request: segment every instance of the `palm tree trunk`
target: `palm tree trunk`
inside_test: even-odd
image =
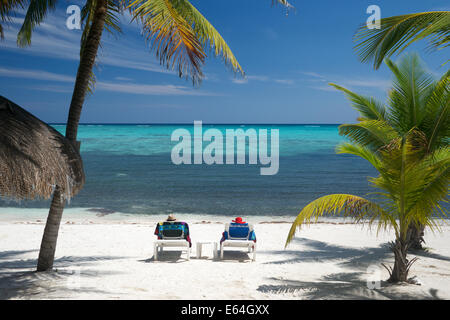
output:
[[[84,49],[80,61],[69,111],[69,115],[66,130],[66,137],[71,141],[78,151],[80,150],[80,144],[77,140],[77,132],[83,104],[87,92],[88,86],[98,49],[105,21],[107,9],[107,0],[97,0],[93,21],[89,31]],[[38,261],[37,271],[44,271],[51,270],[53,266],[57,240],[59,228],[64,208],[65,200],[61,194],[58,186],[56,186],[42,240]]]
[[[410,260],[407,259],[407,253],[409,246],[409,241],[401,239],[397,239],[391,245],[391,249],[394,253],[395,258],[394,267],[390,271],[390,278],[387,280],[394,283],[399,282],[407,282],[408,278],[408,274],[411,266],[417,259],[417,258]]]
[[[93,20],[80,61],[77,73],[74,89],[70,106],[66,130],[66,138],[67,138],[78,147],[76,141],[79,122],[83,105],[88,88],[89,82],[94,65],[104,26],[107,9],[107,0],[97,0],[96,7]]]
[[[394,252],[395,258],[394,266],[388,281],[391,282],[406,282],[407,278],[407,266],[408,262],[406,258],[407,256],[407,251],[406,246],[403,241],[397,239],[391,247],[392,251]]]
[[[424,249],[422,245],[425,242],[423,237],[424,235],[425,226],[423,225],[419,225],[411,224],[409,227],[410,238],[409,239],[409,248],[416,250],[422,250]]]
[[[55,252],[60,224],[65,201],[63,196],[61,195],[60,188],[56,186],[54,193],[45,228],[40,248],[37,269],[37,271],[44,271],[51,270],[53,266]]]

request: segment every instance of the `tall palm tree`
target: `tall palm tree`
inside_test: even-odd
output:
[[[353,107],[360,113],[359,124],[344,124],[339,127],[339,133],[349,138],[350,142],[339,145],[336,152],[356,155],[366,160],[380,173],[377,177],[369,179],[370,185],[379,191],[372,194],[373,200],[346,194],[335,194],[322,197],[304,207],[292,225],[286,242],[286,246],[291,242],[298,227],[305,223],[309,223],[313,216],[316,220],[325,213],[337,214],[341,213],[356,220],[378,225],[378,229],[391,227],[395,231],[395,241],[390,244],[395,256],[394,267],[389,269],[391,282],[407,281],[408,271],[415,259],[407,261],[407,252],[410,247],[411,225],[423,225],[432,228],[439,228],[434,218],[446,214],[446,209],[440,205],[448,199],[448,186],[450,175],[449,121],[448,113],[450,94],[450,80],[448,72],[438,81],[432,81],[422,72],[416,56],[405,57],[398,65],[386,60],[394,75],[394,85],[389,95],[389,108],[374,99],[362,96],[336,85],[332,85],[346,94],[352,102]]]
[[[188,0],[137,0],[133,2],[124,0],[87,0],[83,10],[84,29],[81,41],[80,60],[70,106],[66,130],[66,137],[79,149],[81,144],[77,140],[77,131],[86,93],[92,90],[93,77],[93,70],[103,30],[116,31],[120,29],[117,24],[117,16],[124,7],[132,12],[133,18],[142,22],[143,28],[151,47],[155,49],[162,65],[170,69],[177,69],[179,77],[190,77],[194,84],[199,83],[203,76],[201,68],[205,61],[207,49],[211,49],[215,56],[221,56],[226,64],[236,73],[244,74],[243,70],[230,49],[220,34]],[[65,202],[58,186],[56,186],[46,224],[39,254],[37,270],[44,271],[52,269],[53,265],[59,228]],[[55,8],[56,0],[31,0],[21,29],[18,35],[18,45],[30,45],[33,28],[43,21],[48,11]],[[275,0],[288,8],[292,6],[285,0]]]
[[[450,36],[450,11],[431,11],[390,17],[381,19],[380,24],[380,29],[369,29],[363,24],[354,36],[354,40],[357,44],[355,48],[362,62],[373,60],[374,69],[378,69],[385,58],[390,56],[396,52],[400,53],[411,44],[422,39],[426,38],[430,39],[429,47],[435,49],[441,49],[449,46]]]

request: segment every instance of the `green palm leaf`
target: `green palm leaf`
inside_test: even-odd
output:
[[[450,69],[444,75],[433,87],[426,101],[425,112],[424,118],[419,127],[428,137],[428,142],[427,153],[430,153],[439,148],[449,144],[450,128],[450,116],[449,112],[450,100]]]
[[[404,57],[399,63],[395,64],[390,60],[386,58],[386,63],[394,75],[393,84],[393,89],[389,92],[390,105],[390,120],[393,126],[402,133],[405,133],[414,127],[418,127],[422,121],[425,114],[425,110],[426,100],[429,95],[428,93],[434,85],[434,77],[426,71],[417,54],[411,54]]]
[[[33,29],[43,21],[48,12],[54,10],[57,2],[57,0],[31,0],[21,28],[18,34],[17,38],[17,42],[18,46],[22,47],[30,45],[31,41],[32,33]]]
[[[219,33],[205,17],[187,0],[172,0],[172,4],[180,15],[184,17],[187,22],[193,29],[203,48],[211,50],[214,52],[215,56],[221,56],[226,64],[230,64],[234,72],[244,73],[237,60],[225,41]]]
[[[361,197],[345,194],[332,194],[316,199],[306,206],[302,210],[297,217],[291,227],[285,245],[286,246],[291,242],[295,235],[297,228],[299,228],[305,223],[310,223],[312,217],[317,221],[319,217],[327,213],[332,214],[338,214],[342,212],[345,217],[350,217],[357,221],[361,221],[362,219],[369,218],[371,223],[377,218],[379,218],[379,226],[386,225],[386,220],[395,224],[395,221],[392,221],[387,213],[377,204]]]
[[[347,137],[352,141],[362,145],[369,148],[375,152],[384,146],[388,144],[394,139],[398,138],[399,136],[395,130],[390,126],[388,122],[384,121],[372,120],[365,120],[355,124],[344,124],[339,126],[339,134]]]
[[[371,150],[370,149],[358,144],[354,143],[344,143],[337,146],[336,151],[337,154],[350,154],[355,155],[364,159],[370,163],[371,163],[374,168],[377,169],[380,167],[380,160],[379,156]]]
[[[353,92],[345,88],[333,83],[328,84],[332,86],[341,91],[345,93],[345,94],[352,103],[353,108],[360,113],[362,119],[373,120],[385,120],[386,107],[375,99],[370,97],[366,97]]]
[[[154,48],[162,64],[169,69],[177,68],[179,77],[188,76],[192,78],[193,83],[199,82],[203,76],[201,68],[205,60],[206,55],[198,38],[197,38],[194,30],[187,20],[179,13],[174,5],[175,2],[170,0],[137,0],[129,5],[133,15],[133,19],[137,19],[142,22],[145,35],[150,44],[151,48]]]
[[[390,56],[396,52],[400,53],[412,43],[430,36],[430,46],[433,48],[442,48],[448,46],[450,35],[450,11],[434,11],[402,15],[381,19],[381,29],[368,29],[365,24],[360,27],[354,38],[356,44],[355,48],[362,62],[373,60],[374,68],[378,69],[384,59]]]
[[[424,224],[428,218],[434,214],[447,216],[446,209],[440,205],[439,201],[448,202],[448,182],[450,179],[450,148],[446,147],[440,149],[429,155],[421,161],[415,164],[411,169],[411,176],[415,177],[411,180],[411,200],[407,209],[411,213],[422,218],[421,224]],[[420,214],[421,213],[426,213],[426,215]]]
[[[27,0],[1,0],[0,3],[0,22],[7,22],[10,21],[11,15],[13,14],[13,10],[18,9],[23,9]],[[0,39],[4,39],[4,30],[2,24],[3,23],[0,23]]]

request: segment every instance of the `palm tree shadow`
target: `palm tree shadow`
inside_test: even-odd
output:
[[[282,250],[270,251],[266,253],[275,255],[290,256],[289,258],[281,260],[266,262],[266,264],[284,264],[291,263],[314,262],[340,260],[339,265],[345,266],[358,267],[362,269],[365,269],[371,265],[378,264],[383,261],[383,260],[393,256],[388,243],[384,243],[377,247],[371,247],[357,248],[341,246],[335,244],[304,238],[296,238],[291,242],[296,242],[311,250]]]
[[[85,279],[98,277],[118,273],[116,272],[92,270],[91,266],[96,264],[94,262],[109,260],[120,259],[123,257],[105,256],[67,256],[56,259],[54,265],[56,270],[47,272],[38,272],[34,271],[37,264],[37,259],[19,259],[21,255],[29,253],[38,250],[26,250],[22,251],[8,251],[0,252],[0,299],[26,298],[27,299],[52,297],[53,298],[70,298],[74,293],[92,293],[107,294],[108,292],[102,291],[95,288],[76,285]]]
[[[361,300],[382,299],[393,300],[397,299],[402,300],[420,299],[429,300],[434,300],[439,299],[436,289],[430,289],[428,294],[413,292],[401,292],[397,290],[400,285],[394,285],[382,281],[379,288],[369,289],[366,281],[362,280],[359,272],[352,273],[337,273],[324,276],[317,281],[280,280],[275,278],[269,278],[272,284],[258,286],[257,290],[264,293],[277,294],[287,294],[301,297],[303,299],[310,299],[317,300],[324,299]],[[409,287],[415,285],[405,285]]]
[[[307,299],[439,299],[436,289],[430,289],[428,294],[414,290],[407,290],[411,292],[402,292],[398,289],[402,286],[416,286],[405,284],[391,284],[384,281],[379,282],[381,288],[369,289],[367,279],[363,279],[369,266],[380,265],[380,263],[388,259],[393,261],[393,255],[387,242],[375,247],[355,248],[342,246],[305,238],[297,238],[293,240],[309,250],[297,250],[271,251],[270,254],[281,255],[289,258],[265,263],[270,264],[285,264],[290,263],[338,261],[338,265],[352,270],[353,272],[336,273],[323,276],[317,281],[282,280],[274,278],[269,279],[279,283],[260,286],[257,290],[266,293],[297,295]],[[435,258],[447,258],[436,254]]]
[[[445,261],[450,261],[450,257],[441,255],[436,253],[431,252],[427,249],[425,250],[409,250],[408,254],[411,254],[419,257],[430,258]]]

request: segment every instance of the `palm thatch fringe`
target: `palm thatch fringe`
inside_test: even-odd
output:
[[[0,196],[11,198],[16,200],[41,198],[48,199],[53,193],[56,185],[58,185],[65,199],[69,199],[80,191],[84,184],[85,178],[82,160],[80,154],[66,138],[54,129],[6,98],[0,96]]]

